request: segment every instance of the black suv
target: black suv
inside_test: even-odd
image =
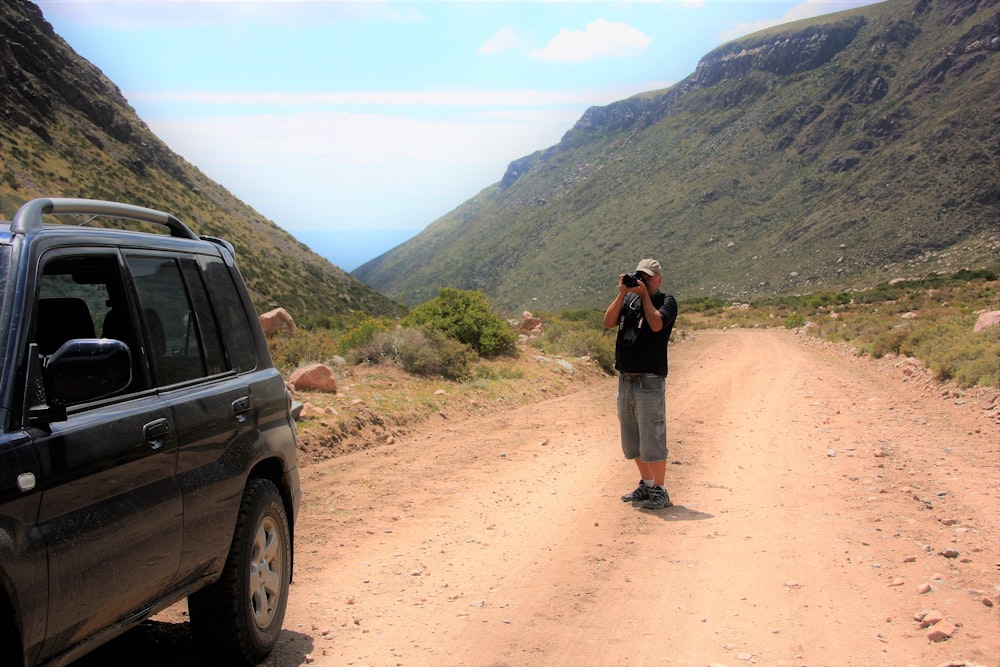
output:
[[[21,206],[11,222],[0,226],[0,665],[64,665],[186,596],[194,637],[225,664],[255,664],[269,655],[281,631],[292,573],[293,529],[300,498],[294,426],[287,389],[272,363],[258,320],[228,242],[197,235],[172,215],[141,207],[82,199],[35,199]],[[76,225],[42,223],[46,214],[74,216]],[[88,226],[95,219],[140,230]]]

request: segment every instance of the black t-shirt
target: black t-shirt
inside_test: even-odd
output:
[[[650,329],[643,314],[641,298],[637,295],[631,293],[626,296],[619,318],[619,325],[615,350],[615,369],[621,372],[636,373],[652,373],[657,375],[666,376],[668,371],[667,348],[669,340],[677,315],[677,303],[672,295],[658,292],[652,296],[652,301],[662,317],[663,325],[660,331],[654,332]]]

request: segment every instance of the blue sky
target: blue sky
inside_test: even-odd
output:
[[[875,0],[752,1],[690,0],[591,1],[529,0],[513,2],[495,0],[398,2],[307,0],[35,0],[58,34],[115,82],[143,120],[169,146],[231,192],[342,268],[350,270],[405,240],[502,177],[510,161],[556,144],[586,109],[672,85],[693,72],[700,57],[726,41],[780,23],[869,4]]]

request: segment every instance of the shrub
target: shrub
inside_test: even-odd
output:
[[[685,311],[699,312],[718,311],[726,307],[726,302],[717,297],[708,296],[685,300],[680,304],[680,308]]]
[[[389,326],[382,320],[365,316],[359,322],[359,323],[345,333],[341,338],[339,344],[339,349],[342,354],[346,354],[354,348],[358,348],[371,341],[373,337],[376,333],[388,331]]]
[[[378,364],[385,360],[399,363],[406,371],[415,375],[434,377],[439,376],[451,379],[460,379],[468,376],[470,365],[475,356],[474,352],[467,346],[446,336],[441,332],[407,327],[399,327],[389,331],[376,331],[369,340],[352,349],[352,362]]]
[[[441,288],[439,296],[412,309],[403,322],[404,326],[414,326],[430,331],[437,331],[472,348],[479,355],[487,357],[516,354],[516,336],[508,324],[492,312],[489,300],[481,291],[465,291],[452,288]]]
[[[332,332],[322,330],[314,331],[299,328],[292,334],[279,334],[268,340],[268,345],[275,367],[285,373],[308,363],[326,363],[339,353],[336,337]]]
[[[424,337],[422,342],[418,336],[412,336],[399,347],[399,359],[406,371],[414,374],[426,376],[439,376],[450,379],[461,379],[469,376],[471,364],[476,355],[467,345],[451,338],[436,330],[423,331],[410,329],[411,331]]]
[[[785,328],[792,329],[803,326],[806,322],[806,318],[800,313],[796,312],[792,312],[785,318]]]
[[[548,354],[570,357],[590,356],[606,371],[613,372],[614,364],[615,330],[606,330],[603,325],[603,311],[569,311],[558,317],[546,319],[542,336],[533,340],[530,345]]]
[[[614,371],[615,355],[615,337],[593,329],[569,331],[562,339],[563,355],[568,356],[579,357],[588,356],[595,360],[601,368],[610,373]]]

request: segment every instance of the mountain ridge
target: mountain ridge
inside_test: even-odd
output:
[[[356,269],[351,275],[410,305],[433,297],[441,286],[483,290],[502,310],[589,308],[610,298],[617,274],[630,269],[641,256],[657,256],[666,266],[665,287],[682,297],[717,296],[741,300],[821,289],[858,289],[898,275],[1000,263],[1000,132],[1000,64],[1000,16],[996,1],[892,1],[773,28],[722,45],[705,56],[691,75],[674,86],[588,110],[556,145],[511,162],[503,178],[435,222],[413,238]]]

